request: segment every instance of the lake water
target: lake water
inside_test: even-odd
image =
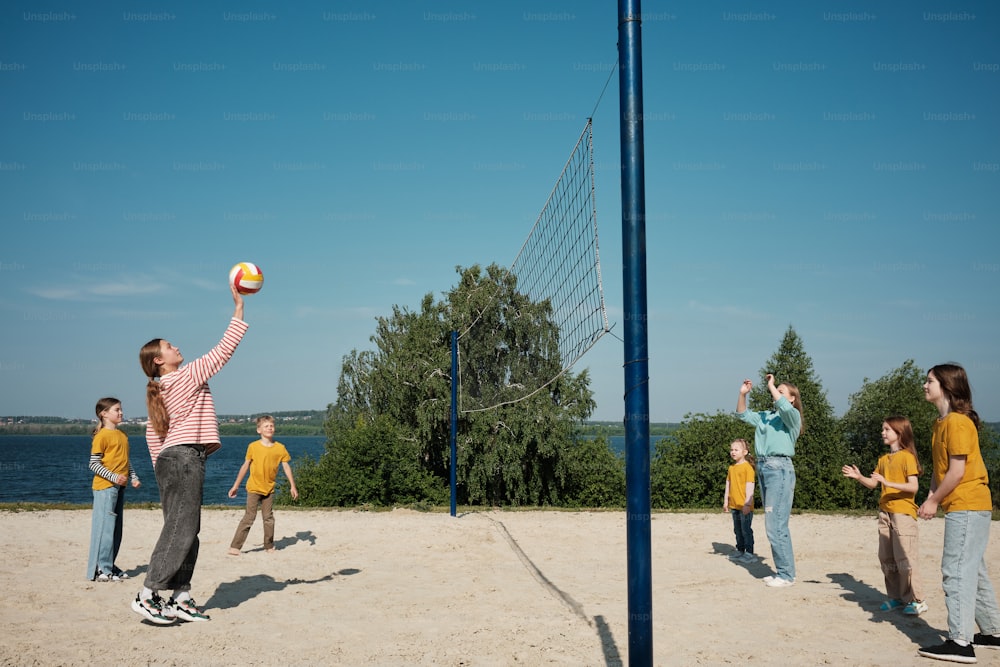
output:
[[[88,468],[91,438],[86,436],[35,435],[25,436],[0,436],[0,503],[29,502],[81,504],[92,505],[91,485],[93,474]],[[204,504],[244,506],[245,492],[231,500],[227,495],[244,460],[247,445],[255,438],[248,436],[222,436],[223,447],[207,459]],[[127,503],[159,502],[159,494],[144,438],[133,435],[130,439],[130,453],[132,464],[142,483],[140,488],[127,487],[126,498]],[[293,475],[296,470],[296,461],[306,457],[317,459],[325,452],[325,436],[296,436],[277,439],[289,450]],[[611,450],[618,452],[624,451],[625,437],[615,436],[609,438]],[[651,448],[661,437],[655,436],[651,438]],[[279,482],[284,479],[283,473],[279,472]]]
[[[31,502],[93,504],[91,485],[93,474],[88,468],[91,440],[90,436],[33,435],[27,436],[0,436],[0,502]],[[246,446],[256,438],[248,436],[222,436],[223,447],[207,459],[204,504],[244,506],[245,491],[232,500],[227,495],[245,458]],[[131,462],[143,485],[138,489],[127,487],[126,503],[159,502],[159,493],[144,438],[133,436],[129,438]],[[291,466],[294,474],[296,460],[308,456],[317,460],[325,450],[325,436],[296,436],[276,439],[286,446],[292,458]],[[285,474],[278,472],[279,483]]]

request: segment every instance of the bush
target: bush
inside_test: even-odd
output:
[[[420,447],[411,439],[405,438],[398,427],[387,418],[380,417],[368,424],[359,424],[353,429],[344,431],[327,443],[327,452],[317,461],[304,461],[296,474],[301,504],[309,506],[352,506],[364,504],[383,506],[428,502],[439,505],[448,501],[449,491],[432,474],[424,469],[420,462]]]

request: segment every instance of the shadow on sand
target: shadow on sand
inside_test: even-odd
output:
[[[310,531],[299,531],[294,536],[288,537],[283,537],[275,541],[274,546],[276,550],[278,550],[290,547],[300,542],[306,542],[311,546],[315,546],[316,542],[316,536]],[[244,553],[264,552],[263,544],[261,546],[251,549],[246,549]]]
[[[832,582],[842,587],[845,591],[840,595],[845,601],[853,602],[870,615],[869,621],[873,623],[890,623],[917,645],[924,645],[940,643],[946,638],[942,632],[929,626],[920,616],[905,615],[900,611],[882,612],[879,607],[886,597],[882,591],[859,580],[847,573],[828,573],[827,575]]]
[[[604,617],[599,615],[592,619],[587,616],[581,604],[576,601],[567,593],[561,590],[543,574],[523,550],[501,521],[486,517],[492,523],[496,526],[519,559],[535,580],[554,597],[567,607],[570,611],[594,629],[600,641],[607,667],[622,667],[623,663],[620,651],[617,645],[610,627]]]
[[[236,607],[263,593],[281,591],[291,586],[310,585],[334,580],[337,576],[348,576],[359,573],[359,569],[349,568],[338,571],[317,579],[307,580],[295,578],[282,581],[278,581],[269,575],[262,574],[242,576],[235,581],[220,584],[211,597],[204,604],[204,609],[228,609]]]

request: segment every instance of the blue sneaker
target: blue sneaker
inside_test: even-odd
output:
[[[903,613],[909,615],[919,615],[927,611],[928,611],[928,605],[923,601],[918,601],[914,600],[907,604],[903,610]]]
[[[880,607],[880,611],[886,612],[890,611],[894,611],[905,606],[901,600],[895,599],[889,599],[882,603]]]

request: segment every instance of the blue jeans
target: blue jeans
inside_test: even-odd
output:
[[[759,458],[757,464],[757,478],[763,501],[765,516],[765,531],[770,544],[777,577],[793,581],[796,575],[793,550],[789,528],[789,521],[792,508],[796,477],[792,460],[788,457],[771,456]]]
[[[125,487],[114,485],[109,488],[100,490],[93,490],[92,530],[87,570],[87,580],[94,580],[99,573],[113,574],[115,570],[115,561],[119,552],[122,539],[124,496]]]
[[[730,509],[732,515],[736,540],[736,549],[741,552],[754,553],[754,537],[752,527],[753,513],[743,514],[741,509]]]
[[[985,553],[988,544],[991,519],[991,511],[954,511],[946,514],[943,552],[941,561],[942,585],[945,595],[950,639],[972,642],[977,624],[983,634],[1000,634],[1000,614],[995,593],[988,575]]]
[[[159,487],[164,523],[158,540],[151,555],[144,586],[154,591],[170,589],[177,591],[188,591],[199,551],[199,538],[206,455],[204,445],[174,445],[162,450],[157,459],[154,472]]]

